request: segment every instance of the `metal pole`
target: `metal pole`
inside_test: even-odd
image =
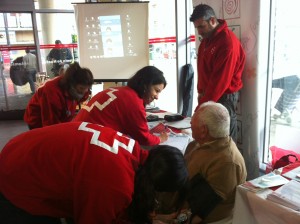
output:
[[[8,112],[9,108],[8,99],[7,93],[6,89],[7,91],[6,84],[6,80],[5,80],[3,72],[4,68],[3,62],[1,61],[0,73],[3,85],[3,89],[4,95],[6,105],[6,109]],[[2,55],[1,56],[2,58]]]

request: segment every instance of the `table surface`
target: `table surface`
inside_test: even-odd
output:
[[[293,210],[279,204],[273,202],[266,199],[266,196],[274,190],[270,189],[266,189],[262,191],[256,193],[249,191],[241,186],[237,187],[236,195],[234,213],[233,220],[233,224],[300,224],[300,212]],[[295,168],[300,166],[300,162],[295,163],[283,168],[282,174]]]

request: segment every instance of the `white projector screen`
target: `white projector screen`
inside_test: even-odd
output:
[[[79,62],[81,66],[89,68],[93,73],[95,81],[125,81],[129,78],[141,68],[149,64],[148,28],[148,2],[114,2],[110,3],[102,2],[104,3],[74,4],[78,35]]]

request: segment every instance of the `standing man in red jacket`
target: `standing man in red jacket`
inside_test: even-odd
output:
[[[209,5],[201,4],[195,7],[190,18],[202,39],[198,51],[197,63],[198,81],[197,87],[198,93],[198,105],[196,111],[202,102],[213,101],[221,103],[228,109],[230,116],[230,134],[234,141],[237,142],[237,123],[235,110],[238,99],[238,91],[242,88],[243,84],[241,78],[245,63],[245,53],[240,42],[233,32],[229,29],[225,20],[217,19],[214,11]]]

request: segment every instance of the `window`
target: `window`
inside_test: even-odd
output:
[[[269,147],[276,146],[283,149],[290,150],[300,153],[300,143],[299,139],[300,133],[300,73],[299,60],[300,44],[299,40],[300,24],[295,20],[290,20],[290,15],[296,15],[300,6],[300,2],[296,0],[289,0],[285,1],[277,0],[272,3],[274,4],[272,13],[273,17],[271,23],[273,24],[270,44],[271,65],[272,69],[270,69],[271,93],[271,107],[270,116],[269,139]],[[269,158],[264,158],[265,162]]]

